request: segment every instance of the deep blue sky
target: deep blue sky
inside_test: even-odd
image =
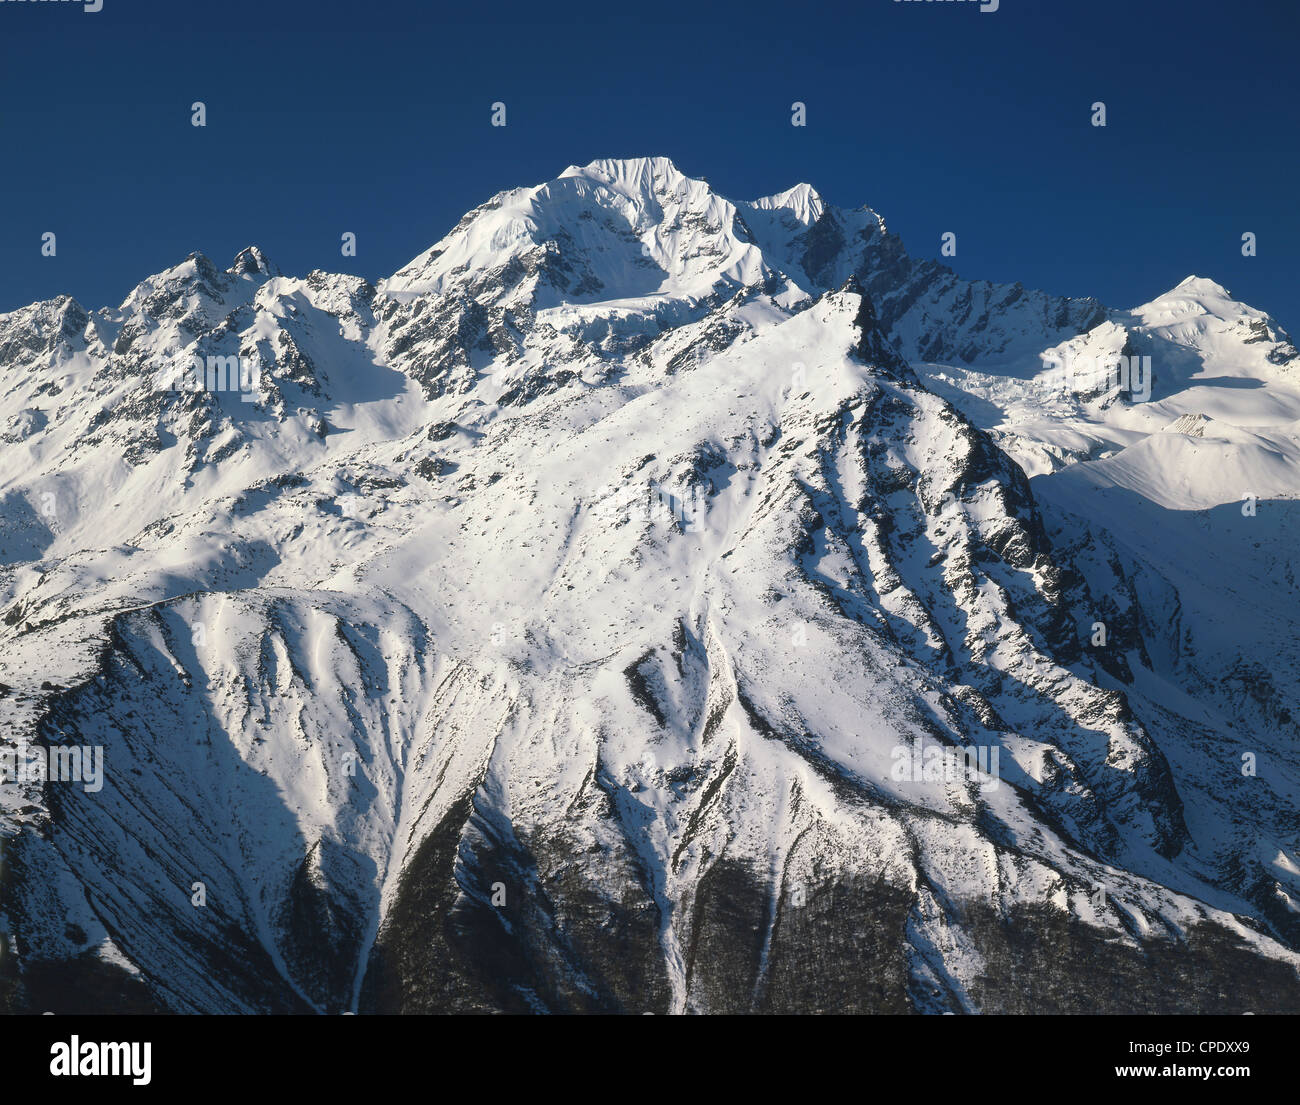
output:
[[[256,242],[288,274],[319,268],[384,277],[443,235],[464,212],[505,187],[538,183],[595,157],[664,154],[729,197],[747,199],[808,180],[833,204],[875,207],[917,256],[937,256],[943,231],[958,233],[957,272],[1134,306],[1193,273],[1214,278],[1300,333],[1300,152],[1300,15],[1293,0],[1002,0],[998,13],[980,13],[975,3],[744,4],[729,8],[670,0],[618,5],[593,22],[574,4],[481,4],[481,25],[445,16],[431,3],[109,0],[93,15],[73,3],[7,3],[0,4],[0,312],[66,291],[91,308],[120,302],[137,281],[201,249],[224,267],[241,247]],[[791,101],[807,102],[809,126],[790,126]],[[508,127],[489,126],[490,103],[508,104]],[[190,126],[192,101],[207,102],[208,127]],[[58,233],[58,257],[40,256],[42,232]],[[1093,101],[1107,102],[1108,127],[1089,125]],[[358,234],[358,257],[340,256],[342,232]],[[1241,257],[1242,232],[1258,234],[1258,257]]]

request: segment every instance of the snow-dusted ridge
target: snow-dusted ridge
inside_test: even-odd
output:
[[[836,209],[805,184],[752,202],[731,202],[660,157],[571,166],[550,183],[499,193],[388,280],[284,275],[254,246],[223,270],[199,254],[140,284],[119,308],[90,313],[65,296],[0,317],[0,708],[5,746],[103,748],[103,788],[33,780],[1,783],[0,1000],[10,1008],[157,1007],[182,1011],[651,1010],[1089,1011],[1297,1009],[1297,909],[1295,580],[1286,542],[1300,460],[1300,358],[1277,322],[1195,277],[1133,312],[960,277],[910,256],[873,211]],[[1044,355],[1151,357],[1150,401],[1116,388],[1062,391]],[[158,390],[159,366],[196,355],[258,362],[261,372],[226,390]],[[983,766],[944,777],[954,755]]]

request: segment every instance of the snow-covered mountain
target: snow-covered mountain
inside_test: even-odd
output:
[[[833,208],[808,186],[736,203],[656,158],[600,161],[494,197],[388,280],[283,275],[254,247],[223,271],[199,253],[139,285],[119,308],[90,313],[67,296],[0,316],[0,766],[10,763],[0,794],[0,1006],[220,1012],[623,1011],[1262,1011],[1300,1009],[1300,863],[1297,592],[1290,544],[1300,463],[1300,356],[1275,320],[1195,277],[1132,312],[959,277],[938,263],[912,259],[874,211]],[[31,765],[74,762],[81,778],[45,781]],[[1095,371],[1119,356],[1132,378]]]

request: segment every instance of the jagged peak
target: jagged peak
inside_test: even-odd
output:
[[[261,274],[270,276],[277,275],[278,271],[271,263],[260,248],[255,245],[250,245],[238,253],[228,271],[237,275],[252,275]]]
[[[1207,427],[1214,421],[1202,413],[1185,413],[1163,428],[1162,432],[1180,434],[1195,437],[1204,437]]]
[[[853,324],[858,333],[858,340],[851,351],[857,358],[893,379],[903,382],[916,383],[916,377],[908,362],[896,348],[882,328],[872,298],[864,288],[856,275],[850,275],[841,288],[826,294],[834,299],[843,300],[855,308]]]
[[[560,175],[560,179],[582,176],[597,179],[608,185],[632,191],[643,191],[648,185],[674,186],[688,179],[666,155],[633,158],[606,158],[594,160],[585,166],[570,166]]]
[[[223,270],[201,251],[191,251],[182,261],[148,277],[137,285],[116,310],[127,311],[143,307],[159,294],[169,297],[196,292],[220,302],[232,287],[232,276],[260,271],[270,275],[279,275],[256,246],[240,251],[230,269]],[[266,269],[253,269],[254,264],[266,265]]]
[[[84,325],[89,319],[89,314],[76,298],[66,293],[60,293],[48,299],[35,301],[7,312],[0,312],[0,319],[4,320],[42,316],[52,319],[79,319],[79,325]]]
[[[818,192],[808,183],[801,183],[784,191],[750,201],[749,206],[761,210],[789,210],[799,222],[806,226],[811,225],[818,220],[826,209],[826,205]]]
[[[152,278],[157,281],[182,280],[197,278],[209,284],[220,284],[222,275],[221,271],[207,255],[200,251],[191,251],[184,260]]]
[[[201,251],[195,250],[187,254],[183,260],[142,280],[127,298],[123,306],[139,300],[164,286],[198,279],[211,284],[219,283],[221,276],[221,272],[208,256]]]

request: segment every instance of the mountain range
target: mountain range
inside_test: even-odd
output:
[[[1300,650],[1294,535],[1300,516],[1300,354],[1277,321],[1198,276],[1131,310],[961,277],[937,261],[912,257],[875,211],[830,206],[807,184],[751,202],[730,201],[662,158],[599,161],[493,197],[389,279],[283,274],[254,246],[224,270],[199,252],[137,286],[119,308],[88,311],[67,295],[0,316],[0,769],[0,1010],[199,1013],[646,1012],[1094,1013],[1300,1011]]]

